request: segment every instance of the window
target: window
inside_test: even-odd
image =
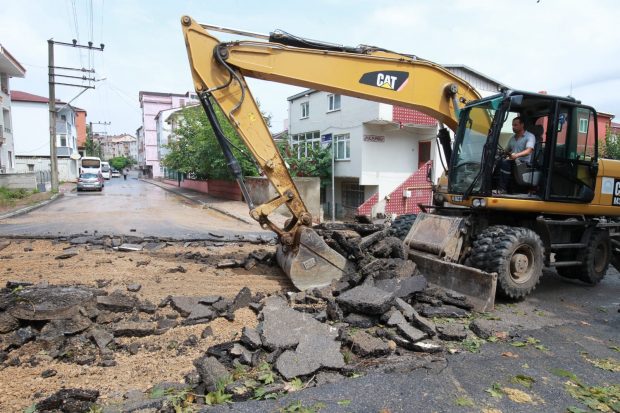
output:
[[[341,106],[341,95],[334,94],[330,94],[329,96],[328,94],[328,111],[335,111],[340,110]]]
[[[313,131],[297,134],[293,134],[291,137],[291,146],[293,149],[293,153],[297,153],[297,158],[308,156],[308,148],[312,148],[316,149],[320,148],[321,143],[319,131]]]
[[[588,131],[588,119],[586,118],[580,118],[579,121],[579,133],[587,133]]]
[[[61,115],[60,117],[62,121],[66,121],[66,115]]]
[[[334,136],[335,154],[335,160],[350,160],[350,134],[342,134]]]
[[[8,156],[9,168],[13,169],[13,158],[12,151],[8,151]]]
[[[28,172],[34,172],[34,164],[27,164],[28,170]]]
[[[309,102],[305,102],[301,103],[301,118],[308,118],[309,116]]]
[[[62,135],[60,138],[60,146],[64,147],[67,146],[67,142],[66,135]]]

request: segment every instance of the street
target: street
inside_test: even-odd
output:
[[[220,236],[228,236],[234,233],[250,234],[261,233],[268,237],[272,236],[270,232],[261,231],[258,225],[253,226],[217,212],[196,205],[183,198],[164,190],[157,186],[143,182],[130,175],[127,180],[116,178],[105,181],[105,186],[102,192],[68,192],[62,198],[43,208],[24,215],[0,221],[0,235],[25,236],[65,236],[75,234],[125,235],[146,236],[179,239],[208,239],[210,232]]]
[[[80,318],[81,327],[52,320],[43,328],[22,320],[22,329],[0,335],[2,366],[0,370],[0,407],[4,410],[23,409],[61,389],[95,388],[102,393],[97,403],[114,413],[130,406],[166,405],[171,395],[152,400],[153,387],[165,382],[183,382],[196,361],[208,351],[213,355],[239,341],[239,333],[246,328],[260,330],[261,318],[253,311],[233,305],[248,286],[257,301],[263,296],[294,289],[273,261],[257,259],[275,251],[275,246],[238,242],[250,233],[265,241],[272,236],[238,220],[202,207],[157,186],[132,178],[107,180],[103,193],[69,193],[50,204],[25,215],[0,221],[0,235],[11,241],[2,246],[0,284],[33,283],[45,290],[60,285],[94,289],[105,298],[90,319]],[[554,271],[547,271],[535,293],[520,303],[498,299],[495,312],[458,318],[444,317],[431,318],[436,327],[453,326],[467,333],[467,340],[432,340],[442,346],[441,353],[412,352],[399,348],[380,358],[353,357],[342,370],[328,370],[302,378],[303,389],[286,393],[279,378],[272,393],[276,400],[251,400],[194,410],[256,412],[290,411],[302,407],[311,412],[548,412],[563,412],[572,407],[583,409],[598,392],[618,390],[620,366],[620,273],[611,266],[604,281],[593,287],[560,278]],[[495,333],[483,340],[471,326],[477,322],[494,323]],[[142,251],[123,251],[112,247],[129,238],[145,247]],[[44,335],[61,328],[71,332],[53,346]],[[197,302],[198,298],[223,297],[218,311]],[[110,346],[102,345],[92,335],[99,331],[112,331]],[[315,386],[323,374],[333,374],[339,381]],[[242,374],[263,371],[254,364]],[[0,324],[6,333],[9,324],[5,314]],[[19,295],[20,286],[0,301]],[[378,335],[382,325],[366,330]],[[583,398],[578,400],[574,388],[581,389]],[[342,352],[350,354],[349,345],[343,343]],[[181,242],[162,242],[160,238],[176,239]],[[16,343],[26,331],[30,338]],[[170,296],[180,303],[169,307]],[[324,302],[314,297],[313,305]],[[350,326],[349,334],[360,329]],[[43,303],[41,309],[55,305]]]

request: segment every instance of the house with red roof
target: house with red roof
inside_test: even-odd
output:
[[[349,217],[356,214],[376,215],[380,213],[397,215],[405,213],[417,212],[417,204],[431,204],[432,186],[427,177],[428,175],[434,183],[443,172],[441,156],[436,140],[439,123],[434,118],[413,109],[310,89],[289,97],[289,124],[288,131],[291,150],[299,156],[306,155],[311,148],[317,148],[331,142],[334,153],[334,189],[331,184],[321,188],[321,202],[325,216],[330,218],[333,192],[336,218]],[[505,85],[464,65],[444,65],[447,69],[474,86],[482,96],[498,93]]]
[[[10,78],[16,77],[21,78],[25,77],[26,70],[0,43],[0,109],[2,113],[0,117],[0,173],[10,173],[15,172],[15,153],[13,133],[12,107],[10,95]]]

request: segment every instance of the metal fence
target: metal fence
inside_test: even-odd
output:
[[[51,184],[51,170],[41,170],[35,172],[35,176],[37,184],[37,188],[39,192],[45,192],[46,190],[46,184],[49,183]]]

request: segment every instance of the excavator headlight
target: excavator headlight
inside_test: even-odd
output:
[[[476,208],[486,207],[486,199],[476,198],[472,201],[472,205],[475,209]]]

